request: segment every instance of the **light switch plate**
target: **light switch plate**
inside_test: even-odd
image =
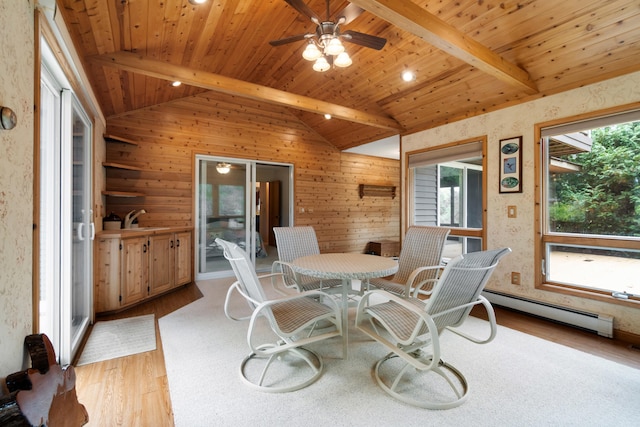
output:
[[[509,205],[511,206],[508,206],[508,218],[516,218],[517,216],[517,207],[513,205]]]

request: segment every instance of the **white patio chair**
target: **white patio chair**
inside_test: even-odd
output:
[[[235,244],[218,238],[215,242],[223,248],[225,258],[230,262],[237,279],[228,290],[224,307],[225,315],[232,320],[250,320],[247,335],[247,339],[251,352],[242,362],[240,370],[243,379],[250,385],[262,391],[271,392],[285,392],[297,390],[307,386],[314,382],[321,376],[323,369],[322,358],[316,353],[302,347],[306,345],[333,337],[342,335],[340,305],[321,291],[309,291],[294,295],[270,300],[266,297],[263,287],[246,253]],[[238,317],[231,313],[231,300],[236,291],[244,298],[252,311],[251,316]],[[321,333],[315,327],[322,322]],[[305,368],[308,372],[300,373]]]
[[[497,328],[491,303],[480,294],[499,261],[504,256],[512,251],[508,248],[495,250],[471,253],[459,256],[448,263],[433,290],[431,297],[425,301],[413,298],[409,299],[381,290],[368,291],[357,306],[356,321],[357,328],[389,349],[390,353],[375,364],[374,377],[381,388],[396,399],[412,405],[430,409],[448,409],[462,404],[468,396],[468,382],[460,371],[441,358],[441,336],[445,330],[449,330],[475,343],[483,344],[494,340]],[[487,338],[477,338],[456,329],[464,323],[473,307],[481,303],[488,312],[490,330]]]
[[[283,273],[283,280],[285,288],[295,289],[299,292],[311,290],[321,290],[331,293],[336,293],[341,291],[342,281],[338,279],[321,280],[316,278],[295,273],[289,264],[297,258],[312,255],[320,254],[319,246],[315,232],[312,226],[296,226],[294,227],[273,227],[279,259],[273,262],[272,267],[272,273],[280,272]],[[271,282],[278,291],[277,284],[275,280]]]
[[[395,275],[390,279],[379,278],[370,280],[367,287],[369,289],[373,288],[382,289],[397,295],[408,297],[420,294],[429,294],[431,289],[437,280],[443,268],[442,261],[442,256],[447,238],[451,230],[441,227],[419,226],[410,226],[402,243],[402,248],[398,259],[399,267]]]

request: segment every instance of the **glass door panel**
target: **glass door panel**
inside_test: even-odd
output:
[[[253,250],[249,236],[253,227],[252,222],[254,205],[248,196],[251,168],[247,162],[241,162],[221,161],[209,158],[199,158],[198,165],[198,235],[197,239],[198,257],[198,274],[209,274],[214,277],[230,269],[229,264],[224,257],[222,251],[215,242],[216,237],[235,243],[252,255]]]
[[[71,170],[71,186],[72,190],[71,211],[71,263],[72,267],[71,278],[71,289],[67,290],[67,298],[65,302],[66,310],[65,316],[69,322],[70,340],[67,344],[70,348],[70,354],[74,354],[89,323],[90,315],[90,297],[92,270],[92,241],[94,237],[94,226],[92,222],[90,161],[91,157],[91,125],[74,98],[72,104],[72,115],[71,119],[72,127],[71,145],[72,149]]]
[[[39,243],[39,303],[38,332],[48,334],[61,364],[65,365],[71,363],[90,321],[91,312],[93,227],[92,220],[91,150],[92,144],[92,124],[69,87],[69,83],[44,40],[42,46],[40,117],[40,156]]]

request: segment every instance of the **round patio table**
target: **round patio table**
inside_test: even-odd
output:
[[[366,280],[372,278],[384,277],[392,275],[398,270],[398,263],[393,259],[374,255],[351,253],[327,253],[296,258],[291,264],[293,269],[296,273],[323,279],[342,279],[342,320],[343,342],[343,358],[348,359],[348,296],[353,279]]]

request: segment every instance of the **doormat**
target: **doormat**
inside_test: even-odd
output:
[[[156,350],[156,331],[154,314],[108,321],[99,321],[95,323],[77,364],[79,366],[144,352]]]

